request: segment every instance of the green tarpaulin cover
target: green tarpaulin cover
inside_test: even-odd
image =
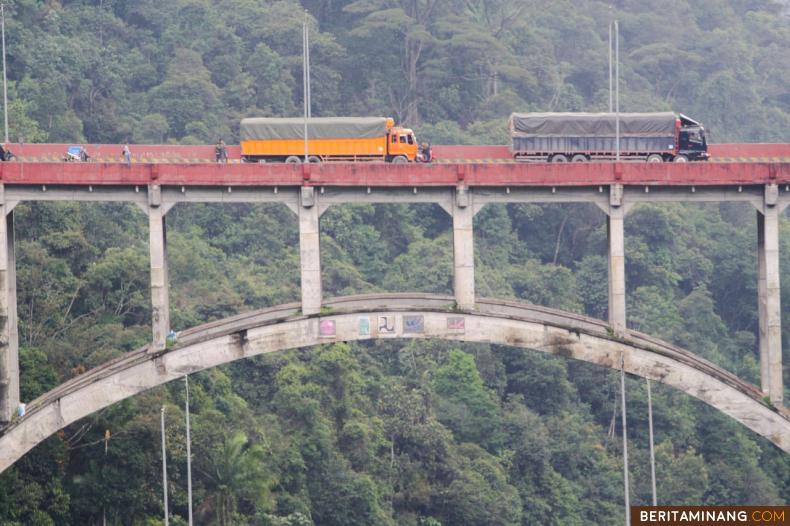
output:
[[[387,119],[382,117],[325,117],[308,119],[308,139],[371,138],[384,137],[387,132]],[[304,118],[248,118],[241,121],[241,140],[304,139]]]
[[[512,136],[523,137],[542,137],[551,136],[564,137],[568,136],[585,137],[616,137],[615,113],[513,113],[510,118],[510,129]],[[677,115],[671,112],[661,112],[657,113],[619,113],[621,136],[626,137],[631,136],[652,137],[665,136],[672,137],[675,133],[675,126]]]

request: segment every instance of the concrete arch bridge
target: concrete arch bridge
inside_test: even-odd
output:
[[[392,338],[435,338],[453,341],[490,343],[530,349],[618,369],[674,387],[711,405],[790,453],[790,411],[770,406],[763,400],[761,391],[729,372],[691,353],[641,333],[629,331],[617,336],[604,321],[537,306],[501,300],[479,299],[475,311],[461,311],[455,308],[454,297],[423,294],[382,294],[345,297],[326,300],[322,314],[303,315],[297,303],[270,308],[217,321],[181,332],[175,348],[159,351],[150,346],[129,353],[68,381],[30,403],[27,414],[6,427],[0,437],[0,472],[6,469],[33,447],[63,427],[112,404],[146,390],[192,373],[241,359],[267,353],[334,342]]]
[[[779,252],[779,221],[790,200],[790,164],[784,158],[769,162],[661,163],[496,164],[455,162],[438,165],[400,165],[351,163],[236,165],[160,163],[135,164],[22,162],[0,164],[0,472],[53,432],[112,403],[184,375],[247,356],[329,342],[377,338],[429,338],[492,343],[535,349],[614,368],[667,384],[709,403],[790,453],[790,417],[784,405]],[[152,344],[64,383],[28,405],[29,412],[22,418],[15,417],[20,401],[14,207],[25,201],[127,202],[137,205],[147,214],[149,231]],[[624,226],[629,210],[637,204],[666,202],[740,202],[755,208],[757,237],[760,386],[754,386],[689,352],[627,329]],[[166,214],[178,203],[281,203],[296,213],[299,239],[301,302],[235,317],[185,331],[176,349],[165,349],[170,323]],[[608,322],[523,304],[475,297],[474,217],[484,206],[497,203],[590,203],[605,213],[608,239],[608,301]],[[321,272],[320,217],[329,207],[348,203],[430,203],[439,205],[452,219],[453,259],[453,296],[385,295],[324,299]]]

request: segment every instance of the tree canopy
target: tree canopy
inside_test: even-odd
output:
[[[503,143],[507,115],[514,110],[603,110],[608,106],[607,29],[610,16],[621,21],[622,110],[679,110],[707,124],[715,141],[786,141],[790,130],[790,27],[786,5],[768,0],[620,1],[610,14],[608,3],[528,0],[305,0],[17,0],[6,7],[11,137],[31,141],[195,143],[236,139],[241,116],[290,116],[301,111],[301,25],[307,7],[312,38],[313,115],[391,115],[433,142],[464,144]],[[194,501],[198,524],[263,526],[612,524],[622,520],[622,474],[617,373],[528,350],[442,341],[384,340],[302,349],[238,362],[191,376]],[[27,402],[69,378],[143,344],[151,337],[147,221],[132,204],[21,203],[15,209],[22,399]],[[671,341],[757,384],[758,376],[755,212],[748,204],[638,205],[625,218],[628,325]],[[104,512],[109,524],[133,526],[161,523],[159,407],[167,406],[171,524],[185,524],[187,496],[183,382],[173,382],[103,410],[49,438],[0,477],[0,525],[98,525]],[[177,330],[244,311],[299,300],[297,218],[284,206],[242,204],[180,204],[168,213],[172,326]],[[477,294],[516,299],[606,319],[606,227],[602,212],[590,205],[488,205],[474,219]],[[659,504],[786,504],[790,489],[790,457],[721,414],[673,389],[653,386]],[[452,288],[452,221],[437,205],[333,205],[321,218],[322,278],[326,295],[408,290],[449,294]],[[645,383],[627,379],[632,504],[650,503]],[[790,224],[782,218],[780,234],[783,293],[790,298]],[[782,307],[784,342],[790,341],[790,302]],[[785,385],[790,386],[790,357],[785,350]]]

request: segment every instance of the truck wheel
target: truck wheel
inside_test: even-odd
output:
[[[556,154],[551,157],[551,161],[549,162],[556,163],[567,163],[568,159],[566,155],[562,154]]]
[[[292,164],[299,164],[303,161],[300,157],[292,155],[293,156],[288,156],[285,161],[285,163]]]
[[[309,156],[308,159],[309,163],[321,163],[322,161],[322,159],[318,156]]]
[[[673,161],[676,163],[683,163],[688,162],[688,157],[685,155],[681,154],[676,156],[675,157]]]
[[[575,154],[570,161],[575,163],[586,162],[588,161],[588,158],[583,154]]]
[[[394,157],[391,162],[394,164],[403,164],[408,162],[408,158],[407,157],[402,155],[397,155],[399,156]]]
[[[659,154],[652,154],[647,157],[646,161],[649,163],[659,163],[663,162],[663,157]]]

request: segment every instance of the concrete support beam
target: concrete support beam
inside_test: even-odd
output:
[[[770,389],[769,360],[767,343],[766,290],[766,272],[765,249],[764,234],[765,236],[765,223],[763,214],[757,210],[757,245],[758,267],[758,319],[759,329],[758,336],[760,367],[760,381],[761,389],[764,395],[768,396]]]
[[[473,223],[474,213],[474,208],[469,201],[469,197],[465,188],[459,188],[453,201],[452,213],[453,221],[454,282],[454,293],[457,307],[466,310],[474,309],[475,305],[474,251]]]
[[[624,228],[625,207],[622,202],[623,189],[621,185],[612,185],[610,189],[610,205],[607,226],[609,254],[608,261],[608,276],[609,292],[608,297],[609,301],[608,310],[609,322],[615,332],[619,334],[624,332],[626,327],[625,275]]]
[[[301,276],[302,310],[303,314],[307,315],[319,313],[321,309],[322,295],[320,252],[319,208],[315,191],[313,187],[302,187],[300,196],[299,217],[300,260]]]
[[[149,205],[148,209],[151,286],[152,316],[152,350],[156,351],[165,349],[167,335],[170,331],[169,304],[169,277],[167,256],[166,215],[166,208],[162,205],[160,188],[152,185],[149,189]]]
[[[4,198],[3,185],[0,183],[0,422],[9,422],[13,417],[20,402],[17,305],[15,261],[14,224],[13,213],[9,210]]]
[[[758,297],[761,385],[763,391],[775,405],[782,406],[783,399],[780,280],[779,259],[779,209],[766,186],[766,201],[762,215],[758,211]]]

